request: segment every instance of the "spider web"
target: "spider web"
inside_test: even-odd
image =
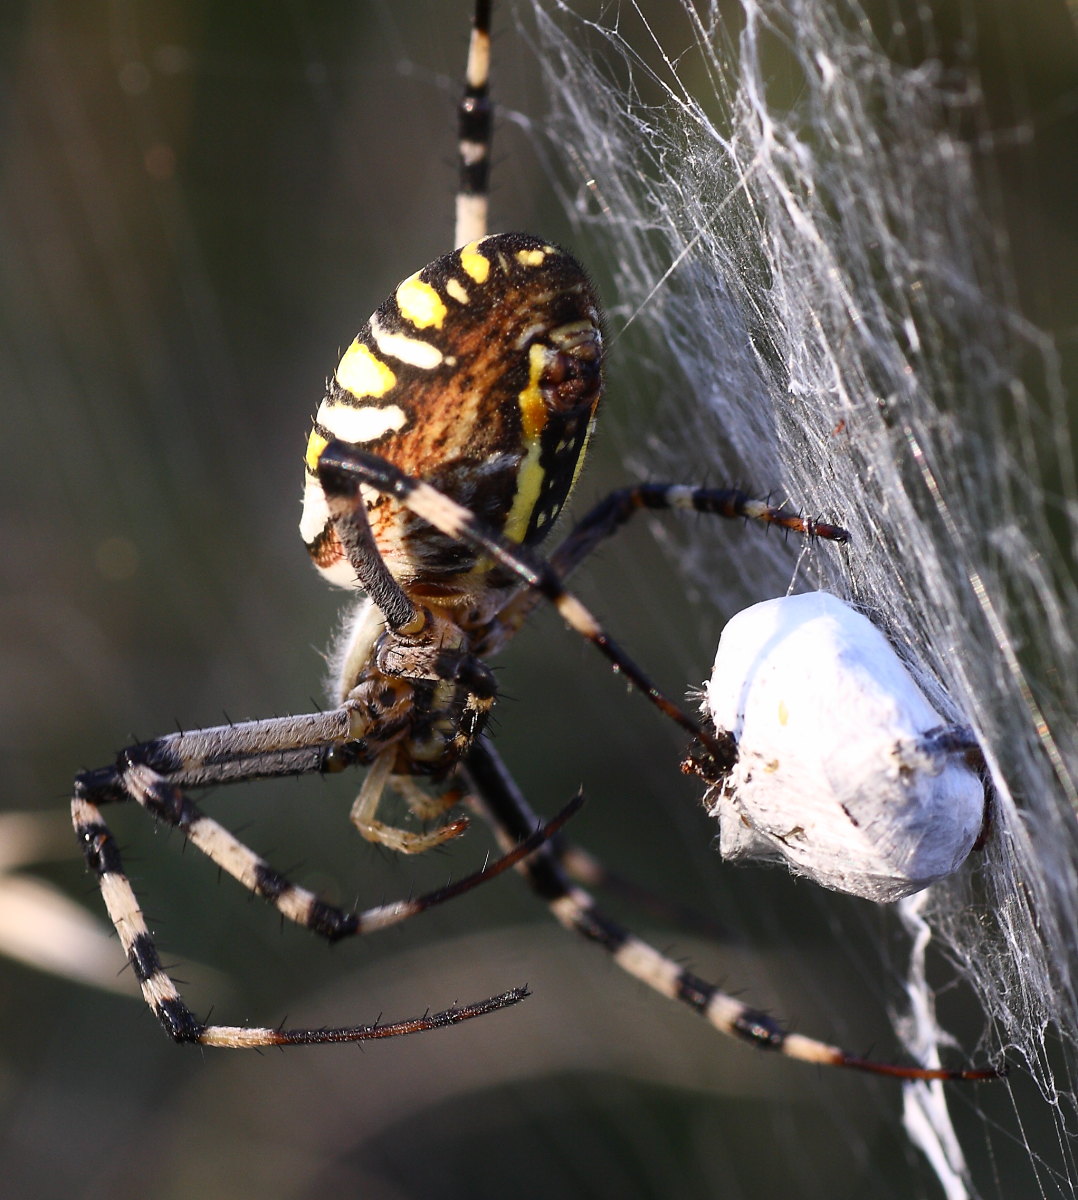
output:
[[[541,0],[523,55],[505,5],[495,6],[496,227],[533,229],[571,244],[598,277],[611,330],[610,397],[578,505],[625,481],[624,461],[603,475],[611,448],[639,475],[770,489],[854,529],[849,554],[704,520],[654,525],[672,552],[661,570],[635,528],[579,574],[585,597],[672,695],[704,678],[722,622],[743,605],[798,587],[824,586],[866,602],[983,737],[999,784],[999,814],[987,852],[905,914],[824,892],[774,871],[722,867],[692,789],[675,799],[677,738],[542,614],[507,650],[498,744],[537,809],[551,813],[582,783],[590,801],[573,835],[622,872],[748,935],[720,948],[661,919],[658,943],[800,1029],[888,1059],[906,1056],[884,1032],[889,1009],[910,1056],[940,1050],[948,1063],[1010,1062],[1008,1082],[932,1092],[906,1120],[898,1086],[756,1054],[639,987],[507,880],[408,928],[327,956],[129,813],[121,835],[147,911],[195,1006],[251,1019],[372,1020],[468,1000],[528,980],[535,996],[508,1016],[353,1054],[189,1057],[169,1046],[139,1001],[106,1001],[0,962],[10,1016],[1,1062],[9,1108],[0,1157],[24,1194],[190,1195],[201,1175],[208,1191],[274,1196],[543,1195],[1053,1196],[1073,1194],[1073,733],[1073,457],[1061,379],[1069,346],[1016,314],[1065,331],[1075,317],[1058,309],[1073,241],[1051,196],[1074,194],[1073,25],[1064,0],[1010,6],[1018,20],[940,0],[905,24],[840,3],[683,5],[573,0],[602,26]],[[103,927],[64,815],[73,769],[102,764],[120,743],[182,725],[310,710],[338,600],[314,576],[295,532],[306,423],[342,345],[399,278],[448,249],[454,171],[452,126],[470,0],[284,5],[139,5],[14,5],[4,28],[0,286],[6,407],[3,796],[59,820],[61,861],[42,870]],[[355,778],[208,797],[217,815],[311,884],[372,901],[437,886],[479,865],[481,832],[432,862],[383,862],[344,834]],[[543,112],[521,57],[547,71],[555,116],[528,132],[547,170],[528,176],[510,110]],[[1038,309],[1015,290],[1035,256],[1016,216],[1035,226],[1060,277]],[[572,229],[533,210],[557,180]]]
[[[1073,634],[1078,493],[1060,352],[1054,339],[1021,315],[1011,275],[998,152],[1010,137],[1035,144],[1042,130],[1028,112],[1004,129],[986,101],[978,23],[964,10],[960,38],[941,31],[954,12],[943,5],[869,12],[854,2],[742,0],[740,5],[626,3],[589,18],[560,3],[534,5],[535,37],[552,96],[551,142],[562,159],[563,198],[591,259],[609,271],[616,386],[639,416],[624,442],[634,469],[650,478],[705,478],[766,487],[852,529],[850,554],[811,550],[797,566],[796,587],[824,587],[868,606],[957,717],[970,721],[983,741],[995,788],[992,837],[972,866],[893,912],[908,938],[889,963],[894,1030],[914,1058],[974,1061],[1004,1055],[1012,1073],[1008,1082],[978,1089],[909,1087],[905,1095],[904,1127],[948,1195],[1072,1195],[1078,1171],[1070,1136],[1075,1127],[1076,996],[1070,969],[1078,926],[1078,793],[1072,685],[1078,667]],[[705,606],[723,614],[790,588],[792,549],[772,539],[732,573],[696,527],[673,548]],[[980,1016],[958,1041],[934,1011],[940,986],[973,993]],[[1037,6],[1072,49],[1074,30],[1062,6]],[[1014,50],[1010,86],[1023,68]]]

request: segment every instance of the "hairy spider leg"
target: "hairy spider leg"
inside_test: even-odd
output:
[[[489,195],[490,151],[493,127],[493,109],[489,96],[491,0],[477,0],[473,14],[473,21],[466,68],[466,83],[458,108],[458,163],[459,171],[454,246],[460,247],[485,237],[487,233]]]
[[[577,523],[549,556],[549,564],[563,582],[589,557],[603,541],[615,535],[637,514],[644,511],[689,511],[731,519],[753,520],[810,538],[827,540],[842,544],[849,543],[850,534],[842,527],[790,512],[783,505],[773,505],[736,488],[694,487],[670,483],[654,482],[636,484],[612,491],[595,504]],[[504,612],[503,621],[509,633],[516,633],[542,598],[537,591],[528,591],[518,596]]]
[[[638,512],[645,510],[686,510],[732,518],[755,519],[807,536],[843,542],[849,539],[843,528],[806,518],[752,497],[739,489],[693,488],[671,484],[650,483],[631,486],[612,492],[588,512],[553,553],[549,562],[564,580],[605,539],[614,535]],[[413,629],[422,627],[417,608],[385,567],[372,537],[364,509],[351,493],[326,495],[342,544],[357,575],[393,630],[400,630],[410,621]],[[388,782],[398,790],[409,786],[410,777],[389,778],[389,754],[369,769],[352,817],[363,832],[376,831],[376,839],[401,852],[415,852],[462,832],[463,822],[458,821],[422,836],[395,830],[373,819],[378,798]],[[652,910],[670,911],[674,907],[606,870],[591,854],[564,843],[558,850],[567,871],[579,881],[620,890]],[[542,596],[531,589],[519,596],[498,616],[505,638],[516,632]],[[715,931],[716,925],[695,914],[680,912],[680,922]],[[419,811],[419,797],[409,797],[409,808]],[[435,802],[429,816],[447,806]],[[409,839],[407,844],[398,844],[397,834]]]
[[[328,443],[318,461],[319,480],[332,505],[346,499],[358,511],[364,504],[360,489],[364,485],[390,495],[442,533],[478,549],[517,576],[526,585],[551,602],[568,625],[591,643],[657,708],[699,742],[714,763],[716,772],[736,760],[736,745],[730,733],[708,730],[662,693],[620,646],[611,638],[585,606],[563,587],[559,573],[546,561],[517,544],[484,528],[472,512],[421,480],[408,476],[392,463],[353,444],[335,440]]]
[[[740,489],[700,487],[654,482],[631,485],[611,492],[585,514],[550,556],[550,562],[564,579],[602,542],[616,533],[640,511],[690,511],[733,519],[755,520],[808,537],[846,543],[851,539],[848,531],[841,527],[789,512],[785,507],[754,498]]]
[[[606,540],[621,531],[636,514],[646,511],[659,512],[688,511],[731,519],[753,520],[813,539],[817,538],[844,544],[851,540],[847,529],[791,512],[783,505],[775,505],[736,488],[693,487],[664,481],[634,484],[610,492],[585,513],[551,553],[548,560],[563,582]],[[670,916],[682,928],[695,928],[708,937],[724,939],[729,935],[716,922],[656,895],[612,871],[587,851],[560,838],[551,845],[570,877],[586,886],[618,892],[649,912]],[[507,639],[518,631],[544,597],[531,588],[517,596],[501,614],[500,623]]]
[[[71,816],[87,865],[97,878],[107,910],[150,1009],[174,1041],[235,1048],[373,1040],[443,1027],[515,1004],[528,994],[521,986],[480,1002],[398,1022],[327,1029],[283,1029],[212,1025],[197,1018],[184,1002],[162,963],[127,875],[115,840],[101,814],[100,804],[133,800],[161,821],[178,828],[197,849],[250,891],[270,901],[282,916],[333,942],[394,925],[467,892],[519,863],[558,831],[583,802],[580,796],[546,825],[538,825],[509,852],[469,876],[427,894],[358,912],[339,909],[293,883],[196,806],[179,785],[226,783],[319,771],[327,751],[341,742],[325,740],[326,731],[350,719],[348,711],[266,721],[173,735],[123,751],[117,766],[84,773],[76,779]],[[148,761],[161,768],[170,763],[177,766],[170,780]]]
[[[968,1069],[925,1068],[877,1062],[815,1039],[786,1030],[768,1014],[755,1009],[699,977],[604,914],[589,893],[570,881],[553,847],[545,846],[517,868],[562,926],[603,947],[621,969],[665,997],[690,1006],[722,1034],[803,1062],[847,1068],[906,1080],[980,1081],[998,1078],[1003,1072],[994,1068]],[[463,772],[470,785],[473,804],[482,812],[502,845],[511,845],[522,831],[533,827],[534,814],[488,739],[479,738],[464,761]]]

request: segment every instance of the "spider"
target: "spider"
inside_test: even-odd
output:
[[[530,234],[486,232],[492,114],[488,91],[491,1],[476,0],[459,120],[460,173],[455,244],[460,247],[402,281],[345,350],[315,417],[307,445],[301,533],[316,566],[331,582],[362,592],[337,653],[337,693],[329,711],[175,733],[125,748],[114,765],[79,774],[71,809],[77,837],[149,1007],[174,1041],[235,1048],[362,1041],[434,1029],[514,1005],[528,994],[521,986],[480,1002],[393,1023],[318,1029],[233,1027],[196,1018],[164,968],[101,810],[108,803],[134,802],[168,825],[284,917],[333,942],[410,918],[516,867],[563,925],[602,945],[623,969],[666,996],[696,1008],[718,1031],[795,1058],[915,1079],[981,1079],[996,1072],[936,1070],[876,1063],[781,1028],[774,1020],[695,976],[605,916],[568,874],[566,848],[551,839],[580,804],[578,799],[545,825],[536,818],[484,732],[498,689],[485,659],[503,646],[544,599],[694,742],[693,768],[714,782],[734,765],[737,749],[730,734],[703,726],[660,692],[563,583],[596,546],[642,510],[679,509],[760,520],[806,536],[842,542],[847,533],[732,490],[649,483],[617,490],[590,510],[546,560],[537,555],[577,480],[603,388],[603,327],[598,300],[583,269],[569,252]],[[490,823],[504,856],[455,884],[423,896],[358,912],[342,910],[293,883],[196,806],[187,790],[287,775],[339,772],[357,764],[368,769],[350,815],[363,837],[402,853],[420,853],[464,833],[467,818],[441,819],[462,799]],[[435,824],[419,832],[390,824],[380,816],[385,792],[396,792],[414,817]]]

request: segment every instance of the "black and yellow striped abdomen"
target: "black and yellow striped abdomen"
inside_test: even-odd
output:
[[[485,526],[519,543],[535,544],[546,535],[566,501],[580,467],[602,389],[602,333],[598,301],[582,268],[568,252],[526,234],[488,236],[441,258],[402,282],[371,318],[345,352],[316,415],[306,454],[306,484],[301,532],[316,565],[336,584],[355,586],[355,576],[337,538],[317,476],[318,456],[333,437],[357,444],[432,485],[473,512]],[[434,530],[391,498],[364,490],[374,541],[391,572],[411,594],[448,602],[484,590],[487,570],[470,549]]]

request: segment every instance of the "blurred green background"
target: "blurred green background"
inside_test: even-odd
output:
[[[11,0],[0,15],[0,406],[4,431],[0,810],[41,814],[44,842],[31,868],[102,919],[103,906],[75,856],[65,810],[73,771],[107,762],[124,743],[175,728],[308,709],[323,697],[322,658],[341,605],[308,565],[297,531],[304,438],[324,380],[359,324],[400,278],[449,248],[454,177],[453,109],[467,35],[468,2],[265,3]],[[530,983],[528,1004],[457,1029],[397,1042],[259,1056],[174,1048],[119,974],[114,995],[0,961],[0,1191],[20,1197],[233,1197],[552,1195],[849,1197],[933,1195],[933,1183],[899,1132],[897,1088],[774,1060],[722,1041],[697,1019],[627,981],[601,954],[562,933],[516,879],[504,879],[398,930],[330,950],[290,928],[137,811],[110,814],[149,920],[193,1007],[227,1023],[343,1023],[396,1018]],[[550,814],[582,784],[590,799],[574,833],[619,871],[707,914],[730,933],[722,946],[611,903],[673,952],[809,1032],[887,1057],[896,1053],[887,1018],[889,954],[902,952],[887,916],[765,871],[720,871],[695,788],[678,775],[679,739],[544,613],[502,659],[498,744],[537,808]],[[490,842],[478,828],[442,854],[402,863],[363,844],[346,820],[356,777],[256,785],[213,795],[211,810],[280,866],[339,900],[366,904],[426,889],[477,867]],[[1075,81],[1064,88],[1066,21],[1041,27],[1030,15],[1026,45],[1000,54],[1017,81],[999,94],[1027,117],[1037,145],[1001,194],[1011,216],[1035,198],[1039,219],[1015,227],[1026,307],[1073,343],[1074,311],[1052,278],[1073,251]],[[723,615],[696,606],[644,527],[605,551],[581,579],[581,591],[675,695],[704,675]],[[501,116],[495,159],[494,227],[534,229],[573,243],[522,121]],[[546,107],[526,38],[499,12],[495,49],[496,97],[508,112],[539,120]],[[624,478],[619,451],[639,433],[617,404],[615,365],[606,423],[575,508]],[[959,996],[945,996],[945,1020],[981,1033]],[[959,1123],[997,1102],[982,1090],[956,1101]],[[1022,74],[1035,49],[1051,110]],[[753,530],[719,534],[751,554]],[[1013,1165],[997,1150],[997,1179]]]

